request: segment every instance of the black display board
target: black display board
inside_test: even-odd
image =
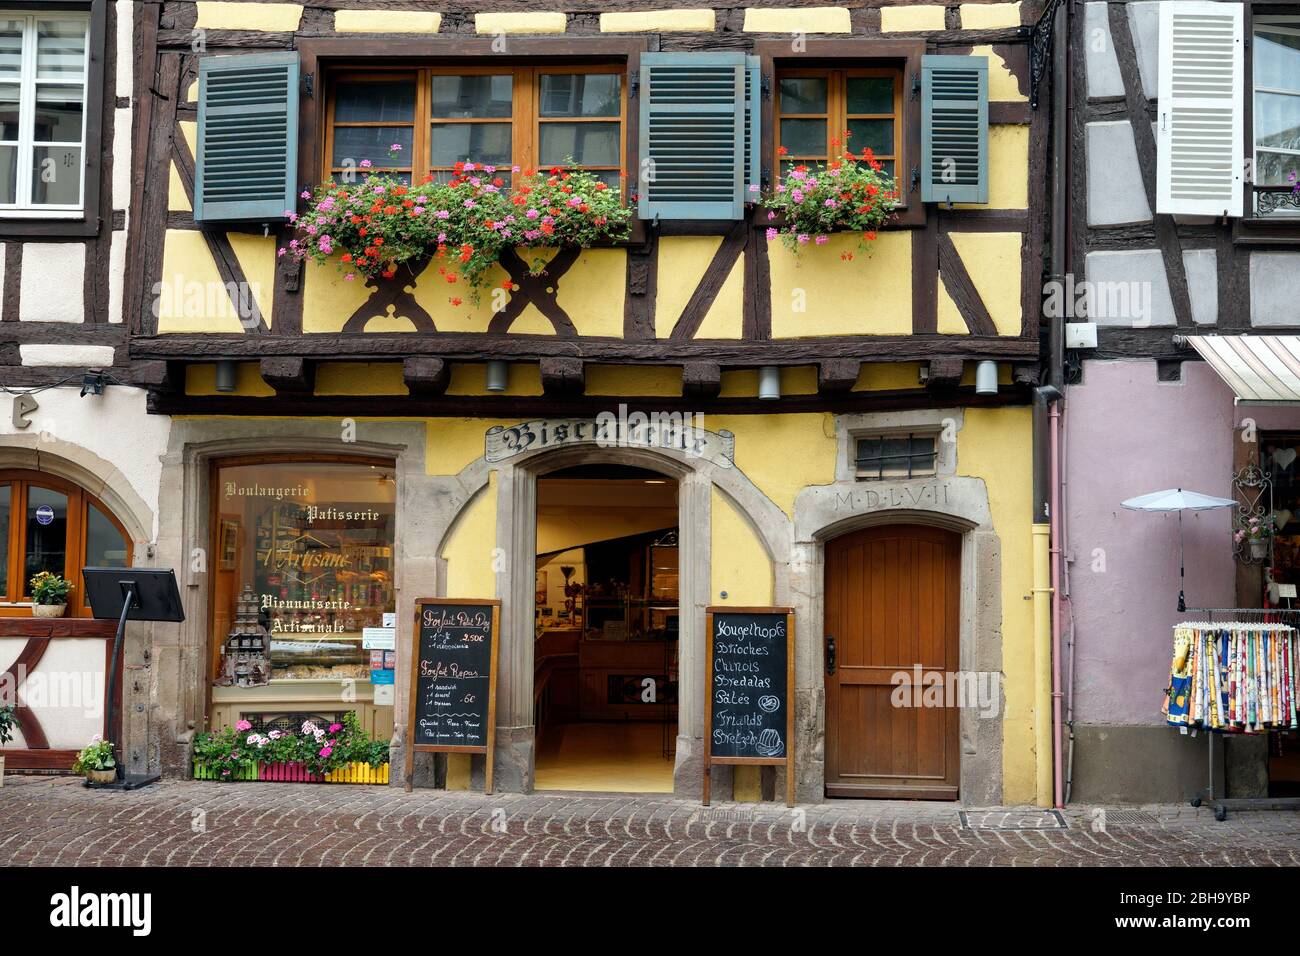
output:
[[[787,803],[794,805],[793,729],[794,639],[793,609],[781,607],[708,607],[706,617],[709,642],[706,717],[704,804],[708,806],[710,795],[709,767],[713,764],[757,765],[785,765],[787,769]]]
[[[406,760],[406,789],[411,790],[414,752],[486,753],[485,792],[492,793],[496,676],[500,604],[498,599],[421,599],[416,602],[412,644],[408,736],[410,743]]]

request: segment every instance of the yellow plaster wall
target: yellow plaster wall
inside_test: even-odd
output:
[[[249,284],[258,307],[268,326],[273,328],[273,311],[276,253],[275,238],[245,233],[229,232],[227,237],[243,272],[244,278]]]
[[[736,261],[696,332],[696,339],[740,339],[743,334],[743,295],[745,262],[743,253]]]
[[[847,33],[851,31],[850,14],[847,7],[826,6],[822,7],[787,8],[746,8],[742,29],[746,32],[789,33]]]
[[[736,464],[761,491],[788,515],[792,515],[795,497],[805,486],[827,484],[834,480],[836,445],[833,414],[827,413],[785,413],[768,415],[706,415],[704,427],[711,431],[729,430],[736,435]]]
[[[314,395],[345,395],[349,396],[372,395],[407,395],[409,391],[403,380],[401,364],[397,363],[321,363],[317,368]]]
[[[860,369],[858,379],[852,391],[892,391],[920,388],[919,377],[920,363],[863,363]]]
[[[229,298],[202,234],[193,230],[168,230],[165,236],[160,284],[166,286],[166,292],[153,299],[158,316],[158,333],[163,334],[176,332],[189,333],[241,333],[243,329],[236,308]]]
[[[1033,604],[1025,598],[1033,593],[1032,409],[1022,407],[967,408],[958,438],[957,475],[982,478],[986,486],[992,520],[1000,541],[1002,602],[1002,662],[1005,698],[1003,765],[1003,803],[1010,805],[1033,803],[1036,797],[1035,676],[1038,668],[1049,666],[1048,662],[1035,660]]]
[[[673,9],[639,12],[613,12],[600,14],[600,27],[602,32],[678,32],[699,31],[712,32],[715,27],[715,10],[708,8],[696,9]]]
[[[622,337],[627,253],[621,248],[583,250],[576,262],[560,280],[556,300],[573,322],[578,334],[588,336]],[[554,327],[545,319],[548,330]]]
[[[714,486],[712,490],[711,531],[711,588],[710,603],[737,606],[770,606],[774,599],[774,571],[763,542],[748,520],[739,511],[731,498]]]
[[[477,33],[482,34],[506,33],[541,34],[565,33],[566,15],[562,12],[491,12],[493,13],[475,13],[475,28]]]
[[[199,364],[186,366],[185,391],[186,395],[216,395],[220,394],[253,397],[274,397],[275,391],[261,378],[259,364],[255,362],[243,362],[236,365],[236,387],[234,392],[220,393],[216,391],[216,364]]]
[[[486,395],[486,364],[467,364],[453,363],[450,382],[447,391],[447,395]],[[535,396],[543,394],[539,365],[532,363],[511,363],[508,370],[507,387],[506,391],[493,394],[509,396]]]
[[[585,374],[585,391],[586,395],[680,397],[682,393],[682,376],[680,367],[597,365],[586,365]]]
[[[197,16],[196,27],[200,29],[229,29],[274,32],[291,32],[297,30],[300,23],[303,6],[295,4],[252,2],[219,2],[215,0],[201,0],[197,4]]]
[[[178,212],[192,212],[192,206],[190,202],[176,165],[174,161],[169,164],[168,210]]]
[[[989,200],[988,204],[956,203],[954,208],[965,209],[1028,209],[1028,151],[1029,127],[1024,125],[998,124],[989,126]]]
[[[970,334],[965,321],[942,281],[938,282],[937,323],[937,331],[941,334]]]
[[[823,246],[810,244],[796,254],[777,242],[769,243],[773,338],[838,335],[907,334],[912,330],[911,295],[912,241],[910,231],[882,232],[861,251],[858,234],[836,234]],[[852,261],[841,259],[842,253],[852,253]]]
[[[655,302],[655,331],[658,338],[668,337],[722,242],[722,236],[675,236],[660,238],[657,265],[658,284]]]
[[[518,420],[473,418],[441,418],[426,420],[426,473],[430,475],[455,475],[484,454],[486,432],[496,426],[506,427],[516,424]]]
[[[1020,89],[1019,82],[1009,68],[1004,57],[997,53],[991,45],[980,45],[972,47],[971,56],[985,56],[989,61],[988,77],[989,91],[989,101],[994,102],[1027,102],[1028,98]]]
[[[1000,335],[1019,336],[1022,328],[1021,279],[1022,233],[969,233],[951,232],[950,238]],[[955,308],[946,291],[940,298],[941,332],[946,330],[941,326],[945,319],[951,324],[951,314],[945,315],[946,308]],[[957,319],[964,331],[965,325],[958,313]]]
[[[881,32],[907,32],[940,31],[945,29],[945,7],[941,5],[927,5],[909,6],[887,6],[881,8]]]
[[[960,21],[963,29],[996,29],[1021,26],[1020,2],[1013,3],[969,3],[960,5]]]
[[[341,33],[438,33],[442,14],[433,12],[366,10],[336,10],[335,15],[335,31]]]

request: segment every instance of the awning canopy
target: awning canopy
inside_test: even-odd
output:
[[[1186,336],[1186,342],[1192,346],[1234,392],[1239,404],[1300,405],[1300,336],[1238,335],[1210,335],[1206,336]]]

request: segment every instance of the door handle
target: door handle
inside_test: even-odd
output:
[[[825,656],[826,660],[826,672],[827,676],[831,676],[835,674],[836,670],[836,643],[834,635],[827,635]]]

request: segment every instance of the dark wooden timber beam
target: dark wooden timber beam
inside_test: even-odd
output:
[[[260,374],[264,381],[278,392],[301,394],[309,394],[314,390],[315,364],[298,357],[275,357],[260,359]]]
[[[585,379],[584,364],[581,359],[562,357],[547,357],[540,360],[540,375],[544,393],[549,396],[566,396],[581,395],[585,388]]]
[[[931,359],[927,366],[925,384],[927,388],[950,388],[959,385],[963,374],[964,362],[959,358],[938,358]]]
[[[409,333],[358,333],[283,335],[272,333],[258,335],[228,334],[174,334],[134,337],[129,344],[131,358],[210,362],[222,359],[254,361],[266,357],[293,357],[338,361],[393,361],[412,355],[433,355],[454,361],[532,361],[556,355],[590,362],[653,365],[683,365],[698,361],[733,367],[809,365],[836,358],[853,358],[868,362],[924,362],[936,357],[959,357],[971,361],[985,359],[1004,361],[1038,360],[1039,345],[1036,338],[992,335],[944,335],[935,333],[887,336],[834,336],[760,340],[714,339],[636,341],[610,338],[562,338],[551,335],[444,333],[417,336]]]
[[[861,361],[857,359],[829,359],[820,363],[818,380],[819,390],[824,393],[840,393],[850,391],[857,382],[861,368]]]
[[[684,365],[682,372],[682,392],[684,397],[703,398],[715,398],[721,391],[721,369],[717,363],[697,362]]]
[[[432,356],[409,356],[403,360],[403,379],[411,395],[428,396],[435,396],[444,394],[449,384],[451,368],[449,363],[438,357]]]

